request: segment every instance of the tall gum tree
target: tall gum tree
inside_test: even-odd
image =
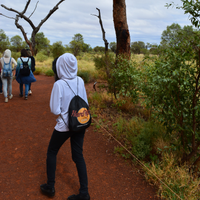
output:
[[[116,34],[117,46],[116,55],[122,54],[129,58],[130,60],[130,54],[131,56],[130,49],[130,35],[127,22],[126,11],[126,5],[125,0],[113,0],[113,17],[115,30]]]

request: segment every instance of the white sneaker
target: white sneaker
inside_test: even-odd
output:
[[[28,92],[28,95],[31,95],[32,93],[32,91],[30,89]]]
[[[8,98],[6,96],[5,100],[6,104],[8,102]]]
[[[9,99],[12,99],[13,97],[12,93],[9,97]]]

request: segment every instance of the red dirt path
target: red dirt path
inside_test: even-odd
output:
[[[0,94],[0,200],[43,200],[50,199],[40,193],[40,184],[46,183],[46,153],[48,144],[54,127],[56,122],[56,116],[50,112],[49,105],[50,94],[54,81],[53,77],[40,76],[36,76],[37,82],[32,84],[33,95],[29,97],[27,101],[19,97],[19,86],[17,82],[13,80],[13,93],[14,97],[8,103],[4,103],[4,97]],[[95,132],[92,126],[86,131],[84,146],[84,155],[88,171],[89,187],[89,192],[92,200],[147,200],[151,199],[157,200],[156,195],[156,190],[146,182],[143,176],[138,173],[136,168],[127,164],[123,159],[113,154],[113,149],[116,142],[110,141],[101,133]],[[69,141],[67,141],[62,147],[59,152],[57,158],[56,184],[55,186],[56,192],[54,200],[64,200],[70,195],[78,192],[79,184],[76,169],[71,157]],[[87,92],[92,91],[92,86],[86,84]]]

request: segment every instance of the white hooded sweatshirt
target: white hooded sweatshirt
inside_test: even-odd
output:
[[[56,67],[57,73],[59,80],[54,83],[53,88],[51,93],[50,104],[50,108],[52,113],[56,115],[62,115],[62,118],[59,116],[56,121],[57,121],[55,128],[57,131],[62,132],[69,131],[68,124],[68,110],[71,99],[74,97],[74,93],[70,90],[72,89],[77,95],[77,88],[78,90],[78,95],[88,103],[87,96],[85,88],[83,79],[82,78],[77,76],[78,67],[77,65],[77,61],[76,57],[69,53],[66,53],[61,56],[58,59],[56,63]],[[68,87],[67,83],[70,85],[71,89]],[[77,85],[77,78],[78,80],[78,88]],[[64,118],[65,124],[63,121]]]

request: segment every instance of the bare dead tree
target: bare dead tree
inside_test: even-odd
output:
[[[103,40],[105,45],[105,54],[107,54],[108,50],[108,46],[109,44],[105,37],[105,32],[102,21],[101,16],[101,14],[100,9],[96,8],[98,10],[99,14],[100,15],[91,14],[94,16],[98,17],[99,18],[99,22],[101,27]]]
[[[116,55],[123,54],[130,58],[131,53],[130,52],[130,35],[127,22],[126,11],[126,7],[125,0],[113,0],[113,15],[115,31],[116,32],[117,46]]]
[[[39,1],[37,2],[34,10],[28,18],[25,14],[31,1],[32,0],[28,0],[23,11],[21,12],[18,11],[12,8],[9,8],[2,4],[0,5],[4,8],[9,11],[16,13],[16,14],[15,18],[6,16],[1,13],[0,14],[1,15],[8,18],[13,19],[15,20],[15,24],[17,28],[21,30],[22,33],[27,44],[29,45],[30,49],[31,50],[33,55],[35,55],[35,37],[38,32],[43,24],[47,21],[52,14],[59,8],[58,6],[65,0],[61,0],[56,4],[52,10],[50,10],[46,17],[43,19],[41,21],[37,26],[34,25],[30,18],[33,14],[35,11],[37,7],[37,5]],[[27,34],[24,29],[19,23],[19,18],[21,18],[28,22],[31,27],[32,27],[32,32],[30,41],[27,37]]]

